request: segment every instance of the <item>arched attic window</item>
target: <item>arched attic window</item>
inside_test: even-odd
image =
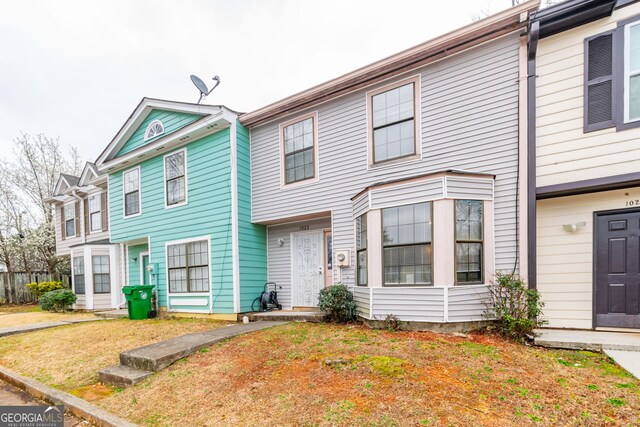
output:
[[[164,127],[161,121],[157,120],[153,120],[147,127],[144,138],[145,141],[155,137],[164,133]]]

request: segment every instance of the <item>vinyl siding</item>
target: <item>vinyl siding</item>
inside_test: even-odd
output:
[[[315,230],[331,229],[331,218],[320,219],[297,222],[274,226],[267,227],[268,275],[268,280],[277,284],[278,288],[278,299],[284,308],[292,308],[292,292],[291,251],[291,233],[299,231],[301,226],[309,226],[308,231]],[[284,244],[279,247],[277,243],[278,239],[283,239]]]
[[[445,317],[444,310],[445,305],[444,292],[444,288],[425,287],[423,288],[372,288],[373,292],[373,311],[371,314],[373,320],[384,320],[386,316],[391,314],[397,316],[399,320],[408,321],[431,322],[443,322]]]
[[[444,197],[443,188],[443,182],[442,178],[428,180],[396,185],[372,190],[370,203],[372,208],[376,209],[401,205],[402,204],[415,203],[429,201]]]
[[[148,251],[148,247],[147,243],[142,245],[137,245],[127,246],[127,262],[128,268],[127,281],[126,285],[141,285],[140,280],[140,268],[142,261],[140,254],[143,252]],[[135,257],[137,260],[133,261]]]
[[[158,274],[155,279],[158,287],[160,305],[167,306],[167,288],[165,243],[172,241],[198,237],[210,237],[210,273],[213,291],[214,313],[233,313],[232,277],[230,155],[229,128],[186,145],[187,155],[188,205],[168,209],[164,208],[164,166],[163,155],[143,161],[140,165],[141,187],[141,215],[123,219],[122,171],[109,175],[109,195],[112,242],[124,242],[145,238],[150,240],[150,262],[157,264]],[[193,308],[202,311],[210,309],[206,306]]]
[[[461,322],[486,320],[484,315],[486,307],[486,302],[490,296],[488,287],[483,285],[459,286],[448,288],[448,322]]]
[[[356,287],[352,289],[354,300],[356,303],[358,315],[368,319],[370,318],[370,288],[366,287]]]
[[[198,120],[202,116],[195,114],[185,113],[161,110],[153,110],[125,143],[115,157],[117,157],[132,151],[154,141],[162,136],[165,136],[178,130]],[[146,141],[144,139],[145,133],[148,125],[155,120],[159,120],[163,123],[164,129],[164,133]]]
[[[238,122],[236,136],[237,158],[238,224],[239,261],[240,283],[240,312],[252,311],[251,306],[254,299],[260,295],[267,280],[267,257],[266,252],[267,238],[265,226],[251,223],[251,185],[250,152],[249,131]]]
[[[333,246],[352,250],[351,267],[343,269],[343,283],[353,285],[355,260],[352,197],[372,184],[451,169],[460,169],[472,172],[496,174],[495,191],[496,268],[513,269],[516,253],[516,187],[518,152],[518,36],[513,34],[427,66],[406,75],[421,74],[421,129],[422,159],[369,168],[367,153],[367,129],[366,92],[378,86],[357,91],[295,115],[318,110],[318,126],[319,181],[292,188],[280,189],[279,121],[251,129],[252,150],[253,222],[266,222],[302,215],[329,211],[333,212]],[[271,274],[273,264],[270,252],[269,266]]]
[[[625,201],[640,199],[640,187],[620,190],[537,201],[537,225],[538,229],[537,252],[537,261],[538,275],[537,286],[544,302],[543,317],[549,321],[548,327],[592,329],[593,295],[593,213],[597,211],[625,208]],[[586,221],[586,226],[574,233],[563,231],[563,225]]]
[[[599,20],[544,39],[539,41],[536,69],[536,101],[537,137],[536,141],[537,187],[637,172],[640,167],[640,153],[636,142],[640,136],[640,128],[618,131],[614,128],[587,133],[583,132],[584,113],[583,108],[584,84],[584,39],[615,28],[618,21],[640,13],[640,4],[635,4],[614,11],[612,17]]]
[[[86,240],[82,237],[85,232],[84,216],[80,215],[78,227],[80,227],[81,236],[66,239],[62,239],[61,220],[61,209],[64,203],[56,203],[54,206],[54,214],[53,223],[55,227],[56,251],[56,255],[61,256],[69,256],[71,252],[71,247],[83,244],[109,239],[109,231],[94,231],[86,235]],[[78,201],[78,200],[70,196],[66,202],[66,203]],[[82,198],[82,204],[83,206],[88,196]]]
[[[462,177],[447,177],[446,180],[447,197],[455,199],[488,200],[493,200],[493,179],[478,179]]]

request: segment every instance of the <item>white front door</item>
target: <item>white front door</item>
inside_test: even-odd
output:
[[[318,295],[324,284],[323,230],[318,231],[294,233],[291,234],[292,250],[292,295],[294,307],[312,307],[318,305]]]

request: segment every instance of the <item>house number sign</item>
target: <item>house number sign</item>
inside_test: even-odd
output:
[[[625,202],[625,206],[627,207],[640,206],[640,199],[636,199],[634,200],[628,200]]]
[[[301,231],[305,231],[309,230],[309,225],[301,225],[300,227],[299,225],[299,230]]]

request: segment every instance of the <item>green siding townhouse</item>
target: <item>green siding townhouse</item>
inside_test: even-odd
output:
[[[266,228],[250,222],[251,208],[249,131],[237,121],[238,114],[223,106],[201,105],[144,98],[97,160],[97,169],[108,176],[109,238],[111,243],[119,245],[124,262],[119,273],[124,284],[155,284],[159,306],[175,312],[230,314],[250,311],[252,301],[260,292],[267,279],[266,266]]]

